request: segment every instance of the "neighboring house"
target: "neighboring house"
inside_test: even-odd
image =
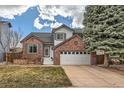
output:
[[[54,28],[51,33],[33,32],[31,33],[22,40],[21,42],[23,46],[23,57],[28,59],[37,58],[41,58],[44,65],[45,64],[56,64],[54,65],[66,64],[71,65],[69,64],[75,65],[86,64],[90,64],[90,58],[89,54],[85,54],[85,45],[83,39],[83,30],[81,29],[73,29],[63,24],[59,27],[58,28]]]
[[[9,34],[10,29],[12,26],[10,22],[6,21],[0,21],[0,52],[8,52],[10,48],[8,44],[9,43],[8,39],[9,40],[7,37]],[[3,44],[3,48],[2,46]]]
[[[8,52],[10,48],[8,45],[8,42],[10,41],[8,41],[6,36],[10,30],[10,29],[12,26],[10,22],[6,21],[0,21],[0,62],[3,62],[5,59],[4,55],[5,57],[5,52]]]

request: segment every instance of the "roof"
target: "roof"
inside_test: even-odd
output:
[[[31,37],[34,37],[46,43],[53,43],[53,38],[52,34],[54,33],[50,33],[36,32],[31,32],[29,35],[24,38],[21,42],[25,41],[26,40]],[[64,24],[56,28],[52,28],[54,29],[51,31],[55,31],[63,27],[65,27],[71,30],[72,32],[73,30],[73,35],[77,35],[81,37],[83,37],[83,29],[77,29],[79,28],[75,29],[71,28],[67,26]]]
[[[77,29],[74,29],[73,35],[79,35],[82,39],[83,37],[83,29],[75,28]]]
[[[77,37],[83,40],[82,41],[84,40],[78,35],[73,35],[73,36],[60,43],[55,46],[54,49],[55,49],[60,46],[74,38]]]
[[[52,34],[53,33],[48,33],[36,32],[32,32],[22,40],[20,41],[22,42],[26,40],[31,37],[35,37],[42,41],[46,43],[53,43]]]
[[[7,21],[0,21],[0,23],[7,24],[10,26],[8,27],[12,27],[11,23]]]
[[[78,33],[82,34],[83,33],[83,29],[77,28],[71,28],[64,24],[56,28],[53,28],[52,32],[53,32],[63,27],[67,28],[73,31],[73,33],[77,33],[78,35]]]
[[[74,31],[74,33],[83,33],[83,29],[77,28],[75,28]]]
[[[71,28],[64,24],[62,24],[62,25],[56,28],[53,28],[52,30],[53,32],[63,27],[67,28],[73,31],[75,30]]]

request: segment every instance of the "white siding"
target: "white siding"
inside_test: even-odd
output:
[[[54,32],[57,33],[66,33],[66,39],[70,38],[71,36],[72,38],[73,32],[73,31],[69,29],[62,27],[64,28],[59,29],[56,31]],[[54,40],[54,46],[55,46],[63,41],[64,40],[55,40],[55,37]]]

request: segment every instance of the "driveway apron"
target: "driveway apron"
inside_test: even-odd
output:
[[[95,66],[62,66],[65,71],[65,72],[71,81],[73,85],[73,87],[124,87],[124,76],[119,74],[115,72],[110,71],[104,68],[99,67]]]

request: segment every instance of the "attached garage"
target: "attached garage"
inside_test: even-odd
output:
[[[80,37],[77,35],[74,36],[68,39],[54,47],[54,64],[57,65],[89,65],[90,63],[90,54],[86,54],[85,51],[84,42],[81,37]]]
[[[63,65],[90,65],[90,54],[84,54],[84,52],[76,52],[78,51],[74,52],[75,51],[71,52],[61,52],[60,57],[60,64]]]

